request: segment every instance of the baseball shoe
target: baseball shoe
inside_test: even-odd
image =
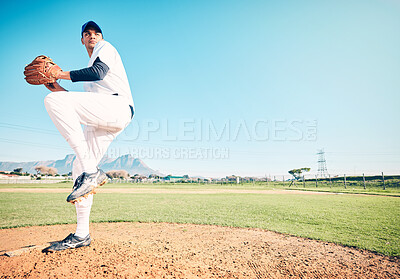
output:
[[[42,250],[42,252],[46,253],[50,252],[61,251],[68,249],[72,249],[86,246],[90,246],[91,240],[89,233],[85,238],[81,238],[77,236],[76,236],[72,233],[71,232],[64,240],[52,243],[50,246]]]
[[[73,203],[81,201],[84,198],[93,193],[94,194],[96,188],[105,184],[108,180],[108,176],[99,168],[95,173],[89,173],[83,172],[76,180],[73,187],[73,191],[71,193],[67,198],[67,202]]]

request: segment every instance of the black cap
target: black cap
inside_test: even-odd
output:
[[[83,25],[82,26],[81,36],[83,35],[83,31],[84,32],[88,29],[93,29],[102,34],[102,31],[100,27],[93,21],[89,21],[87,22]]]

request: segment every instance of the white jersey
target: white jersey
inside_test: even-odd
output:
[[[88,64],[88,68],[92,66],[97,57],[104,63],[109,67],[109,69],[106,75],[103,79],[98,81],[84,82],[84,90],[87,92],[95,92],[112,95],[118,93],[118,95],[126,98],[129,105],[134,106],[131,92],[127,76],[120,56],[116,49],[107,41],[101,40],[95,46],[91,57]]]

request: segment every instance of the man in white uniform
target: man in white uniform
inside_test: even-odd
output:
[[[89,21],[82,26],[81,40],[87,51],[90,58],[87,68],[68,72],[63,70],[56,78],[70,80],[74,82],[84,81],[84,92],[68,92],[57,83],[47,84],[47,88],[53,92],[45,97],[45,106],[50,117],[61,134],[67,141],[76,154],[72,172],[74,183],[73,192],[68,196],[67,201],[75,204],[77,215],[77,225],[76,232],[67,236],[64,240],[55,243],[43,250],[45,253],[90,245],[91,241],[89,233],[89,217],[93,199],[94,189],[106,182],[108,178],[103,171],[96,168],[111,143],[117,136],[130,122],[134,113],[134,106],[128,80],[120,57],[116,49],[109,43],[104,41],[101,29],[95,22]],[[82,123],[85,129],[80,128]]]

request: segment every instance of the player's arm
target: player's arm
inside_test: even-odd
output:
[[[57,77],[58,79],[71,80],[70,74],[69,70],[68,72],[65,72],[63,71],[59,73]]]
[[[64,72],[66,78],[64,79],[69,79],[73,82],[84,81],[94,81],[103,80],[109,70],[109,67],[97,57],[92,66],[90,67],[79,70],[76,70],[68,72]]]
[[[82,81],[94,81],[103,80],[105,76],[109,71],[109,67],[97,57],[92,66],[84,69],[71,71],[60,71],[57,76],[57,79],[61,79],[70,80],[73,82]],[[58,91],[69,91],[61,87],[57,82],[49,84],[44,84],[48,89],[53,92]]]
[[[91,67],[90,67],[79,70],[69,71],[62,71],[58,73],[57,78],[58,79],[71,80],[72,82],[85,81],[95,81],[102,80],[108,72],[109,68],[105,63],[101,61],[99,57],[98,56]]]

